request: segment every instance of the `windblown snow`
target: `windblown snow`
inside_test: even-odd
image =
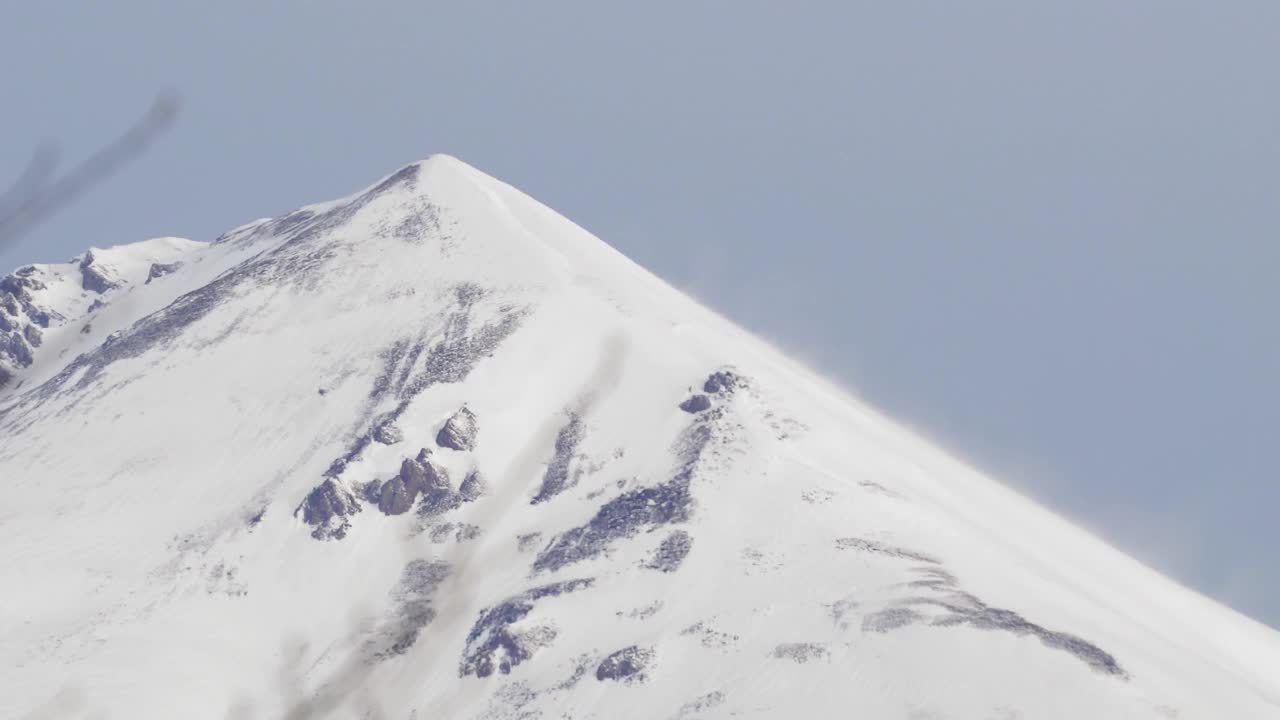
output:
[[[665,284],[551,210],[455,159],[435,155],[347,198],[247,224],[209,243],[168,238],[88,252],[65,264],[25,266],[0,281],[0,716],[18,718],[399,718],[552,719],[872,718],[1000,720],[1062,718],[1280,719],[1280,634],[1175,584],[937,449]]]

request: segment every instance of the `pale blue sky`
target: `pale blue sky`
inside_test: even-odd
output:
[[[1275,448],[1280,416],[1280,121],[1280,4],[1272,0],[1202,1],[1166,0],[786,2],[486,3],[121,0],[96,2],[4,3],[0,28],[0,174],[15,175],[39,140],[58,141],[68,161],[85,155],[131,121],[162,87],[179,89],[186,102],[178,125],[146,158],[14,247],[0,249],[0,268],[70,256],[86,248],[169,234],[208,239],[241,222],[347,193],[406,163],[437,151],[451,153],[537,196],[685,290],[782,346],[935,439],[1171,575],[1266,622],[1280,626],[1280,478]]]

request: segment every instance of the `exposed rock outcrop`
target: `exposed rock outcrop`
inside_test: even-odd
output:
[[[386,445],[392,445],[401,442],[404,438],[403,433],[397,425],[391,421],[387,421],[379,424],[373,429],[372,436],[374,441]]]
[[[683,401],[679,406],[681,410],[693,414],[699,413],[708,409],[711,407],[710,398],[704,394],[696,394]]]
[[[79,265],[82,281],[82,287],[86,290],[101,294],[118,287],[118,284],[110,279],[100,266],[96,265],[96,254],[91,250],[86,252]]]
[[[360,504],[355,495],[337,480],[329,478],[312,490],[297,510],[302,513],[304,522],[313,526],[312,536],[317,539],[340,539],[344,537],[349,526],[349,517],[360,511]]]
[[[183,263],[181,261],[172,263],[153,263],[150,267],[145,284],[150,284],[152,280],[159,278],[172,273],[183,267]]]
[[[454,494],[445,471],[430,461],[430,452],[423,448],[416,458],[404,458],[398,475],[385,483],[378,489],[378,507],[384,514],[391,515],[403,514],[412,508],[420,493],[424,496],[424,503],[428,500],[437,501],[440,493],[448,495]]]
[[[469,451],[474,449],[478,430],[477,416],[468,408],[464,406],[449,418],[437,434],[436,441],[439,446],[460,451]]]
[[[685,530],[674,530],[665,538],[655,551],[651,559],[646,563],[645,567],[667,573],[676,571],[681,565],[691,549],[692,543],[692,537]]]
[[[710,374],[704,384],[703,389],[705,393],[714,395],[731,393],[746,384],[746,380],[732,370],[724,369]]]
[[[571,413],[567,422],[557,434],[553,455],[547,466],[539,489],[530,503],[535,505],[547,501],[576,484],[576,478],[570,475],[570,466],[577,453],[577,449],[585,435],[585,425],[578,413]]]
[[[461,484],[459,489],[459,493],[465,502],[471,502],[486,494],[489,489],[487,483],[479,472],[473,470],[466,477]]]
[[[468,635],[459,671],[460,676],[488,677],[496,670],[504,674],[510,673],[513,667],[530,658],[537,647],[545,646],[554,635],[547,632],[550,628],[546,626],[538,627],[526,632],[512,627],[526,618],[540,600],[590,587],[594,581],[588,577],[535,587],[482,611]]]
[[[641,682],[645,679],[644,671],[651,665],[655,654],[652,649],[631,646],[608,655],[597,667],[596,674],[597,681],[614,680],[628,683]]]

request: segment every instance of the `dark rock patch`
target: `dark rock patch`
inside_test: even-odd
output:
[[[692,537],[685,530],[673,530],[660,544],[649,561],[645,563],[644,567],[667,573],[676,571],[681,565],[691,549]]]
[[[885,633],[923,620],[923,615],[907,607],[892,607],[868,614],[863,618],[862,629],[865,632]]]
[[[541,540],[542,536],[541,531],[523,534],[517,536],[517,549],[521,552],[526,552],[534,548]]]
[[[395,477],[382,485],[379,492],[378,508],[386,515],[398,515],[407,512],[412,506],[417,494],[417,490],[410,491],[400,477]]]
[[[436,441],[439,446],[460,451],[469,451],[474,449],[478,430],[477,416],[465,405],[451,416],[437,434]]]
[[[475,500],[488,493],[488,485],[481,474],[477,471],[473,469],[464,479],[459,488],[459,494],[464,502],[470,502]]]
[[[430,541],[435,544],[445,543],[451,540],[458,543],[465,542],[477,538],[481,533],[481,527],[465,523],[458,523],[446,522],[430,526]]]
[[[933,596],[908,597],[898,601],[895,606],[867,615],[863,622],[863,631],[886,632],[915,623],[926,622],[935,627],[967,626],[981,630],[1009,632],[1021,636],[1035,636],[1044,646],[1070,653],[1099,673],[1127,679],[1127,674],[1112,655],[1083,639],[1071,634],[1049,630],[1027,620],[1015,611],[989,606],[979,598],[960,589],[956,577],[944,569],[933,567],[923,567],[914,569],[923,579],[908,582],[904,586],[933,591]],[[940,616],[926,617],[919,609],[925,607],[938,608],[946,612]]]
[[[405,513],[412,508],[420,493],[423,497],[423,506],[419,508],[421,514],[433,514],[423,509],[429,504],[437,504],[457,494],[452,490],[446,471],[429,460],[429,452],[423,449],[416,458],[404,458],[398,475],[380,486],[377,491],[377,500],[380,510],[387,515],[397,515]],[[458,505],[454,503],[449,509]]]
[[[443,339],[431,346],[424,337],[416,341],[404,338],[380,352],[381,369],[375,379],[368,401],[371,406],[389,399],[397,400],[395,407],[382,416],[381,422],[394,422],[403,414],[414,397],[433,385],[462,381],[480,360],[491,355],[502,340],[515,330],[526,313],[526,309],[500,308],[501,318],[496,322],[483,326],[474,332],[470,331],[470,314],[475,303],[486,294],[474,284],[463,284],[453,289],[459,308],[446,319]],[[351,462],[360,457],[374,438],[372,430],[355,438],[343,456],[333,461],[327,474],[334,478]]]
[[[447,513],[460,507],[464,501],[461,494],[449,488],[433,488],[424,494],[418,509],[419,516],[425,519],[433,518]]]
[[[570,412],[567,423],[559,430],[555,443],[554,453],[544,473],[539,490],[530,502],[535,505],[550,500],[574,484],[570,474],[570,466],[585,435],[585,426],[579,414]]]
[[[829,655],[829,651],[826,645],[815,643],[784,643],[776,646],[772,652],[772,657],[779,659],[789,659],[799,664],[803,664],[813,661],[827,659]]]
[[[598,681],[613,680],[629,683],[643,682],[645,678],[645,670],[650,667],[653,662],[655,653],[652,649],[635,646],[631,646],[612,653],[599,663],[596,670],[596,677]]]
[[[432,605],[435,593],[448,576],[450,569],[448,563],[437,560],[416,559],[412,561],[404,568],[400,579],[392,592],[394,607],[391,617],[375,634],[371,641],[371,649],[376,657],[383,658],[404,654],[416,641],[422,629],[432,622],[437,614]]]
[[[731,370],[726,369],[715,372],[709,375],[703,386],[703,391],[708,394],[715,395],[731,393],[746,384],[746,380]]]
[[[712,431],[707,425],[699,423],[691,427],[680,440],[677,450],[682,462],[679,470],[671,480],[658,485],[639,488],[626,492],[604,504],[587,524],[559,534],[533,563],[534,572],[557,570],[569,564],[597,556],[616,540],[634,536],[642,529],[689,521],[693,504],[690,486],[697,464],[712,438]]]
[[[376,424],[372,432],[372,437],[375,442],[386,445],[392,445],[401,442],[404,438],[403,433],[399,427],[391,420],[385,420]]]
[[[698,638],[701,645],[706,648],[723,650],[732,646],[740,641],[740,636],[717,630],[704,622],[698,622],[680,631],[680,636],[693,636]]]
[[[1081,638],[1070,634],[1052,631],[1030,622],[1014,611],[984,606],[979,609],[959,612],[934,620],[931,624],[938,626],[968,625],[983,630],[1000,630],[1020,635],[1031,635],[1036,637],[1047,647],[1068,652],[1084,662],[1097,672],[1118,677],[1128,677],[1113,656]]]
[[[428,469],[430,462],[424,462],[425,455],[422,460],[415,458],[407,458],[403,459],[397,478],[402,481],[406,489],[411,489],[415,493],[425,490],[428,485]],[[437,477],[433,470],[433,479]]]
[[[305,523],[313,526],[312,537],[318,539],[341,539],[345,536],[350,524],[348,518],[361,510],[357,497],[335,480],[331,478],[324,481],[310,492],[296,512],[301,512]]]
[[[532,638],[512,630],[511,626],[528,616],[538,602],[546,598],[577,591],[589,587],[594,579],[582,578],[539,586],[507,599],[498,605],[482,610],[468,635],[459,670],[460,676],[488,677],[497,671],[507,675],[518,664],[530,658],[538,643],[549,641],[544,632]]]
[[[653,616],[662,610],[664,606],[663,600],[656,600],[646,605],[632,609],[625,614],[629,619],[645,620]],[[623,611],[616,611],[615,615],[620,618],[624,616]]]
[[[18,331],[4,334],[0,334],[0,360],[7,360],[20,368],[29,367],[33,361],[32,349],[22,335]]]
[[[421,244],[426,237],[439,234],[441,229],[439,208],[433,205],[428,204],[420,210],[405,215],[392,231],[393,237],[407,243],[414,244]]]
[[[83,289],[102,294],[118,287],[118,284],[110,280],[95,263],[97,259],[94,251],[88,251],[80,262],[79,268],[81,275]]]
[[[183,262],[176,262],[167,264],[159,263],[154,263],[149,267],[148,276],[144,284],[149,284],[154,280],[165,276],[177,271],[183,266]]]
[[[683,401],[678,407],[684,411],[693,414],[703,412],[711,407],[711,402],[709,397],[704,394],[696,394]]]
[[[883,544],[876,541],[860,538],[841,538],[836,540],[836,546],[840,549],[847,549],[889,557],[933,564],[940,564],[939,560],[931,556],[911,550]]]
[[[6,331],[17,330],[18,325],[23,325],[22,316],[26,317],[28,321],[42,328],[48,328],[53,318],[61,319],[60,315],[42,309],[35,305],[32,292],[45,289],[46,285],[31,275],[35,272],[27,274],[13,273],[0,279],[0,315],[7,315],[10,319],[4,321],[8,326]]]

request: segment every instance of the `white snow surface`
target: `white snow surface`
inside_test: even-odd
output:
[[[661,281],[550,209],[453,158],[434,155],[352,196],[239,228],[208,244],[168,238],[94,252],[94,261],[118,286],[101,295],[82,288],[80,264],[36,266],[32,303],[57,314],[32,362],[0,398],[0,717],[9,718],[849,718],[1015,720],[1062,718],[1280,719],[1280,634],[1178,585],[943,452]],[[444,483],[399,514],[383,513],[391,481],[423,447]],[[441,448],[436,433],[464,405],[476,418],[471,449]],[[179,269],[146,282],[152,264],[181,262]]]

